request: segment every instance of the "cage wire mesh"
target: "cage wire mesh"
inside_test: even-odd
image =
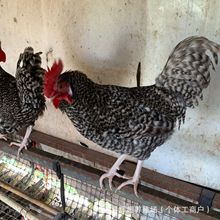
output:
[[[17,220],[22,219],[22,218],[21,214],[16,211],[6,204],[2,202],[0,202],[0,219],[3,220]]]
[[[66,212],[71,215],[73,219],[88,220],[117,220],[115,219],[124,220],[173,220],[186,219],[180,217],[180,218],[164,212],[164,210],[160,211],[155,211],[155,207],[149,207],[138,202],[122,197],[115,193],[106,190],[104,191],[94,186],[68,176],[65,176],[65,190]],[[2,153],[0,157],[0,180],[7,183],[32,197],[49,205],[54,208],[61,210],[62,205],[60,198],[60,181],[54,171],[28,161],[21,159],[17,160],[14,156],[4,153]],[[8,206],[1,203],[0,206],[1,207],[0,214],[0,219],[22,219],[22,216],[18,213],[12,210]],[[29,202],[24,199],[22,199],[14,194],[1,189],[1,191],[5,192],[12,198],[17,201],[25,207],[32,209]]]

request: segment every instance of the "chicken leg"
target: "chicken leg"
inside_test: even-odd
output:
[[[127,185],[134,185],[134,192],[137,197],[138,197],[137,189],[140,177],[140,175],[143,163],[143,160],[138,160],[138,161],[135,171],[134,176],[128,180],[122,183],[116,190],[116,191],[121,189],[122,188]]]
[[[119,170],[119,168],[122,163],[126,158],[127,155],[126,154],[122,154],[116,161],[113,165],[108,172],[107,172],[100,177],[99,182],[101,189],[103,188],[103,180],[106,178],[110,179],[109,180],[109,187],[112,191],[112,181],[114,176],[116,176],[122,178],[126,178],[124,177],[118,173],[117,174],[117,170]]]
[[[10,143],[10,146],[18,146],[19,148],[17,154],[17,158],[19,158],[21,150],[24,148],[27,150],[27,143],[30,135],[32,131],[33,127],[31,124],[26,130],[25,136],[24,137],[21,143],[13,142]]]

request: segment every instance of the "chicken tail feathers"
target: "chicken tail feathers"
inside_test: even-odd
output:
[[[207,39],[208,38],[194,36],[187,38],[179,43],[174,49],[169,57],[167,62],[162,72],[156,79],[156,86],[165,88],[176,93],[176,92],[182,95],[185,101],[186,107],[193,107],[198,105],[198,98],[203,99],[203,89],[207,88],[210,82],[210,69],[215,70],[214,64],[217,65],[218,63],[218,55],[220,52],[220,45]]]
[[[20,54],[20,56],[17,62],[17,68],[23,68],[29,70],[33,68],[40,68],[42,63],[40,55],[42,54],[42,52],[34,53],[34,49],[32,47],[29,47],[25,48],[24,52]]]
[[[41,59],[40,55],[43,53],[41,52],[34,53],[34,49],[32,47],[29,47],[25,48],[24,52],[20,54],[17,64],[16,77],[16,83],[19,93],[22,108],[26,108],[26,105],[30,105],[34,108],[27,108],[30,110],[37,109],[41,109],[43,113],[43,111],[45,107],[45,99],[43,95],[43,79],[45,72],[45,71],[41,66]]]

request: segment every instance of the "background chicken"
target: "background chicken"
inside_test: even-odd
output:
[[[161,145],[171,136],[177,123],[180,127],[180,123],[184,121],[186,108],[197,106],[199,98],[202,99],[202,90],[208,86],[210,81],[210,74],[209,70],[210,66],[214,68],[213,62],[207,54],[208,50],[212,55],[217,65],[218,57],[217,55],[220,51],[219,45],[203,37],[189,37],[178,44],[170,55],[166,64],[161,74],[157,77],[155,85],[141,87],[129,88],[111,85],[100,85],[93,82],[84,74],[78,71],[69,71],[61,74],[63,66],[60,60],[52,66],[45,75],[45,84],[44,91],[46,96],[52,99],[54,106],[60,108],[62,112],[65,112],[79,132],[87,138],[98,144],[104,148],[117,152],[121,155],[109,171],[101,176],[100,181],[100,186],[102,187],[104,178],[108,178],[110,187],[114,176],[122,177],[117,171],[121,163],[130,155],[138,159],[137,166],[133,177],[121,184],[118,188],[119,189],[128,184],[133,184],[135,193],[137,196],[137,187],[143,162],[147,158],[156,147]]]
[[[43,114],[45,107],[45,99],[43,93],[43,78],[45,70],[41,68],[41,60],[40,53],[34,53],[34,49],[28,46],[20,56],[17,65],[16,75],[15,77],[4,71],[0,66],[0,134],[1,132],[0,138],[5,139],[7,134],[16,132],[23,128],[27,128],[26,133],[21,143],[12,142],[11,145],[19,146],[18,155],[19,157],[19,153],[26,145],[33,126],[38,117]],[[0,61],[5,61],[5,54],[0,47]]]

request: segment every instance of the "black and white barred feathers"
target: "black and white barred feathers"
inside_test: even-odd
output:
[[[84,74],[78,71],[71,71],[65,72],[59,76],[58,83],[65,82],[70,83],[72,91],[73,104],[69,105],[66,101],[62,101],[59,106],[61,111],[65,112],[75,126],[82,135],[103,147],[121,154],[127,154],[142,160],[150,156],[150,153],[158,146],[164,143],[172,134],[176,125],[180,126],[181,122],[184,122],[186,108],[194,106],[198,104],[198,99],[202,97],[202,91],[209,85],[210,79],[210,67],[214,68],[214,64],[207,53],[208,51],[213,58],[216,65],[218,60],[217,55],[220,51],[219,45],[203,37],[189,37],[178,44],[170,56],[162,72],[156,79],[156,85],[131,88],[109,85],[100,85],[93,82]]]
[[[187,107],[193,107],[198,105],[198,100],[203,98],[202,92],[204,88],[207,88],[210,82],[210,67],[215,70],[214,64],[210,58],[210,55],[214,58],[214,62],[217,66],[218,62],[218,54],[220,51],[220,45],[207,39],[203,37],[189,37],[181,42],[176,46],[174,50],[169,57],[167,62],[162,72],[156,79],[156,84],[157,86],[166,88],[171,91],[176,92],[180,92],[184,98]]]
[[[15,77],[11,75],[5,71],[0,67],[0,133],[4,135],[16,132],[31,125],[34,125],[34,123],[43,112],[45,109],[45,99],[43,93],[43,78],[45,70],[41,68],[41,61],[40,52],[35,54],[33,48],[29,47],[24,50],[24,51],[20,56],[17,65],[16,75]]]

